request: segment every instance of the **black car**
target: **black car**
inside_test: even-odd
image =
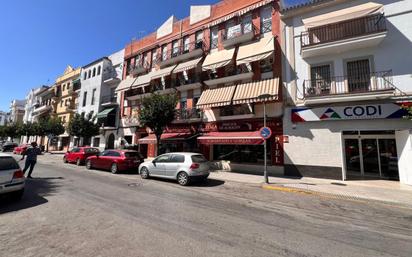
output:
[[[13,142],[7,142],[3,144],[0,149],[3,152],[8,152],[8,151],[10,152],[14,150],[14,148],[18,146],[18,144]]]

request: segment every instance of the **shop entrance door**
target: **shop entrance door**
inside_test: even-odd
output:
[[[384,179],[399,180],[398,164],[396,146],[396,141],[393,135],[363,135],[360,133],[357,135],[343,135],[344,145],[344,150],[346,169],[346,174],[348,175],[370,177],[378,177]]]

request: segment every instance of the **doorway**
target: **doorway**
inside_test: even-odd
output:
[[[114,149],[114,145],[115,137],[113,133],[111,134],[110,134],[107,140],[106,149]]]
[[[344,132],[343,135],[343,141],[346,171],[346,175],[357,177],[368,177],[395,180],[399,180],[398,162],[396,146],[396,141],[394,133],[386,134],[385,133],[373,132],[377,134],[361,132],[353,133],[350,135]]]

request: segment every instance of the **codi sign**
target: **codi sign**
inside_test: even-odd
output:
[[[320,121],[331,120],[343,120],[366,119],[392,119],[401,118],[407,115],[407,111],[401,107],[404,105],[411,105],[412,103],[408,102],[409,103],[390,103],[380,104],[358,105],[334,106],[325,107],[317,108],[296,108],[292,109],[292,122]]]

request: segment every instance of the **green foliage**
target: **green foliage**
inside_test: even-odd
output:
[[[175,118],[175,110],[178,100],[177,94],[168,94],[166,95],[154,94],[149,97],[144,98],[139,116],[140,125],[148,127],[155,133],[157,140],[157,149],[159,149],[161,136],[165,128],[172,123]]]
[[[412,105],[408,106],[404,105],[401,107],[408,111],[408,114],[403,118],[407,119],[412,120]]]
[[[44,135],[49,135],[58,136],[64,133],[65,132],[65,128],[62,123],[60,119],[53,117],[51,117],[46,120],[42,121],[40,121],[39,125],[40,125],[44,128],[39,131],[40,133],[44,133]]]
[[[92,115],[92,113],[87,114],[86,116],[82,115],[76,113],[69,122],[68,125],[67,130],[69,134],[69,135],[74,136],[81,138],[90,138],[94,136],[96,136],[100,134],[100,129],[99,124],[96,124],[95,119],[96,121],[96,117]]]

